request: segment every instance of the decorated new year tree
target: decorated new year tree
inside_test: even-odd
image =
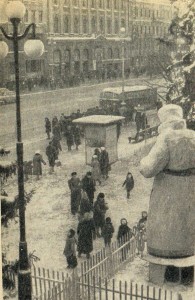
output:
[[[167,81],[167,87],[166,102],[178,104],[182,106],[184,111],[184,117],[189,119],[189,115],[192,111],[195,100],[195,0],[170,0],[173,7],[173,18],[169,28],[169,34],[168,38],[160,41],[166,44],[171,54],[172,61],[163,74]]]

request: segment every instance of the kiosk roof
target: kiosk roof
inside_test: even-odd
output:
[[[124,119],[126,119],[125,118],[121,116],[103,115],[90,115],[92,116],[88,116],[80,118],[73,120],[73,123],[84,124],[92,124],[103,125],[116,123]]]

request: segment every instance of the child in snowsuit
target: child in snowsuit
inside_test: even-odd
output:
[[[76,250],[76,246],[77,242],[75,236],[75,231],[72,229],[71,228],[68,232],[65,246],[63,254],[65,255],[67,260],[68,268],[75,268],[77,265]]]
[[[105,246],[110,246],[112,237],[113,237],[114,229],[113,224],[112,226],[111,218],[109,217],[107,217],[105,221],[105,224],[103,228],[102,229],[102,235],[104,239],[104,242]]]
[[[122,186],[125,186],[127,193],[127,199],[131,198],[130,197],[130,192],[134,187],[134,181],[133,176],[131,172],[128,172],[125,180]]]

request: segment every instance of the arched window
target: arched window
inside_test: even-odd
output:
[[[104,33],[105,29],[104,26],[104,18],[102,17],[101,16],[99,22],[100,32],[103,33]]]
[[[114,9],[117,9],[118,7],[118,0],[114,0]]]
[[[111,1],[109,0],[107,0],[107,8],[110,9],[111,5]]]
[[[110,34],[111,34],[112,30],[111,21],[110,17],[108,20],[107,18],[107,33]]]
[[[99,0],[99,8],[102,8],[103,6],[103,1],[101,0]]]
[[[54,19],[54,33],[59,33],[59,21],[58,16],[55,16]]]
[[[80,50],[79,49],[75,49],[74,52],[74,61],[79,61],[80,59]]]
[[[71,50],[67,49],[65,51],[65,63],[70,63],[70,57],[71,59],[70,55],[70,51]]]
[[[95,33],[96,31],[96,19],[94,15],[91,20],[91,27],[92,33]]]
[[[116,35],[119,31],[119,24],[118,19],[115,19],[115,26],[114,27],[115,33]]]
[[[95,8],[95,0],[91,0],[91,7],[94,8]]]
[[[64,19],[64,31],[65,33],[69,33],[69,16],[65,16]]]
[[[54,64],[61,64],[61,54],[60,50],[55,50],[53,54],[54,62]]]
[[[83,33],[87,33],[88,32],[88,28],[87,23],[88,25],[87,17],[83,17]]]
[[[89,59],[89,50],[88,49],[84,49],[83,52],[83,59],[84,61],[88,61]]]
[[[113,57],[113,52],[111,48],[108,48],[108,52],[107,53],[108,59],[112,59]]]
[[[74,33],[79,33],[79,19],[80,18],[76,17],[74,19]]]
[[[78,6],[78,0],[73,0],[73,6]]]

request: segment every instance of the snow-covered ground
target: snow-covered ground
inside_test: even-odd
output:
[[[51,175],[48,172],[48,164],[43,167],[43,175],[39,182],[32,178],[24,184],[27,192],[34,188],[36,192],[26,209],[26,228],[28,248],[29,253],[36,249],[36,254],[40,259],[38,265],[47,268],[65,272],[71,272],[66,269],[66,261],[63,255],[63,251],[65,243],[66,233],[71,228],[76,229],[78,222],[77,216],[70,215],[70,194],[67,183],[71,173],[76,170],[80,179],[91,168],[85,165],[84,142],[80,147],[79,151],[68,152],[64,141],[62,145],[63,150],[60,155],[60,160],[63,166],[55,168],[55,173]],[[115,240],[121,218],[127,218],[130,227],[138,221],[143,210],[147,210],[153,180],[144,178],[139,172],[138,167],[139,160],[155,141],[155,137],[144,142],[137,144],[129,144],[127,138],[129,135],[129,129],[123,128],[118,144],[119,160],[113,165],[109,175],[109,179],[96,189],[96,197],[99,192],[105,193],[109,209],[106,215],[111,217],[115,230]],[[19,226],[12,221],[7,228],[2,228],[2,250],[6,252],[8,261],[18,259]],[[147,283],[148,279],[148,267],[146,262],[138,258],[132,263],[127,265],[125,269],[120,272],[116,275],[116,280],[133,280],[136,282]],[[128,171],[131,171],[135,180],[135,185],[130,198],[127,202],[125,190],[122,185]],[[4,189],[11,195],[17,194],[17,183],[16,178],[9,180]],[[94,251],[103,248],[103,240],[99,239],[94,242]],[[183,298],[191,300],[194,298]],[[83,261],[84,257],[78,260]],[[186,289],[181,286],[181,290]],[[45,145],[40,146],[44,149]]]

